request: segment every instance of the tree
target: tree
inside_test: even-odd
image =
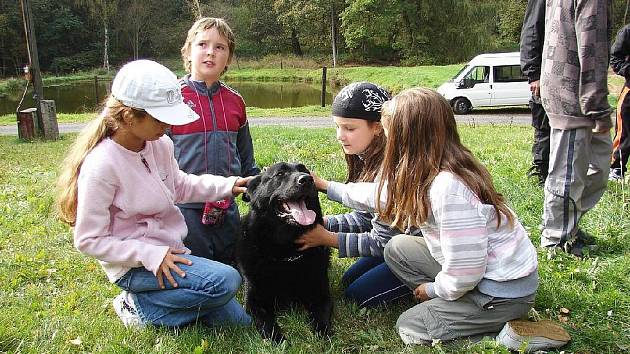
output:
[[[110,36],[109,38],[110,21],[111,17],[117,12],[119,0],[77,0],[78,4],[85,7],[94,18],[100,19],[103,30],[103,67],[109,72],[110,68],[109,57],[109,48]]]
[[[23,64],[27,62],[26,47],[24,43],[24,27],[22,23],[22,18],[18,1],[10,1],[0,0],[0,76],[15,75],[17,68],[21,68]]]
[[[502,0],[498,5],[498,22],[497,20],[498,44],[499,47],[508,47],[516,45],[520,42],[520,35],[525,11],[527,4],[527,0]]]
[[[151,37],[153,26],[153,16],[156,11],[160,11],[159,4],[155,4],[155,1],[149,0],[131,0],[127,2],[127,8],[119,25],[121,32],[125,32],[125,36],[128,40],[133,52],[133,59],[136,60],[140,58],[140,47],[143,42],[147,42]]]

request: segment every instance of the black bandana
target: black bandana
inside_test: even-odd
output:
[[[340,117],[364,119],[370,121],[380,121],[382,106],[384,102],[391,99],[391,96],[382,88],[374,84],[367,82],[355,82],[344,87],[336,96],[332,104],[332,115]]]

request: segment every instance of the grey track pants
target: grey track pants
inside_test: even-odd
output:
[[[459,338],[499,332],[506,322],[513,319],[524,317],[533,306],[535,294],[519,298],[497,298],[482,293],[474,289],[458,299],[453,301],[449,301],[439,298],[434,298],[416,305],[401,314],[397,320],[396,327],[401,338],[405,344],[427,344],[434,339],[449,340]],[[412,290],[422,283],[433,281],[441,269],[441,265],[432,257],[423,238],[417,236],[397,235],[387,243],[384,254],[386,263],[397,277]]]
[[[549,172],[545,185],[545,194],[542,221],[543,229],[541,239],[541,246],[553,246],[572,239],[578,231],[578,224],[582,216],[596,205],[606,189],[612,146],[610,133],[593,133],[590,128],[581,128],[565,130],[551,128]]]

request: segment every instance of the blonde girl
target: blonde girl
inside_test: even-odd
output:
[[[58,184],[58,208],[61,219],[74,227],[74,245],[79,251],[98,260],[109,279],[123,290],[113,301],[114,309],[125,325],[138,327],[147,324],[175,327],[195,322],[211,325],[222,324],[248,324],[251,320],[234,297],[241,283],[240,274],[232,267],[202,258],[191,256],[182,241],[187,232],[185,221],[175,202],[214,200],[241,194],[248,179],[207,175],[195,176],[180,171],[173,155],[173,142],[164,134],[169,126],[190,123],[199,117],[182,100],[176,76],[165,67],[153,61],[139,60],[124,65],[114,79],[110,95],[103,111],[79,136],[65,160]]]

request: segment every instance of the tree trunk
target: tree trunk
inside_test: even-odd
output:
[[[194,22],[202,17],[201,11],[200,4],[199,0],[188,0],[188,3],[192,10],[194,17]]]
[[[336,55],[337,57],[336,41],[335,14],[334,2],[331,5],[331,39],[332,49],[333,67],[336,67]]]
[[[139,56],[139,30],[140,32],[139,25],[137,24],[135,25],[134,38],[134,60],[138,60]]]
[[[103,68],[109,73],[110,68],[109,63],[108,51],[109,41],[108,30],[107,23],[104,19],[103,23],[104,27],[104,47],[103,64]]]
[[[298,35],[297,37],[297,32],[293,27],[291,30],[291,42],[292,46],[293,54],[297,56],[303,56],[303,53],[300,45]]]
[[[628,10],[630,6],[630,0],[629,0],[626,2],[626,6],[625,10],[623,23],[624,25],[627,24],[627,20]]]

